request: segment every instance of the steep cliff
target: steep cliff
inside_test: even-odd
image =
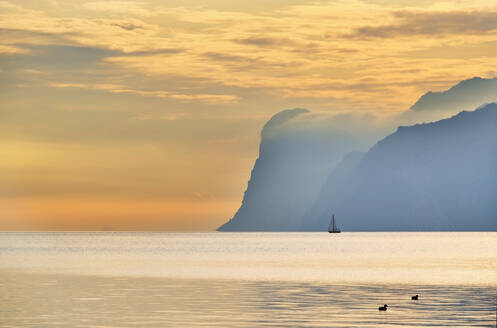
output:
[[[307,126],[311,120],[310,113],[304,109],[293,109],[281,112],[275,115],[267,122],[262,131],[259,156],[255,163],[241,206],[231,220],[220,227],[219,231],[294,231],[306,229],[305,215],[317,198],[328,175],[345,153],[353,149],[362,148],[361,141],[349,134],[338,129],[328,128],[326,124],[313,122],[311,127]]]
[[[451,118],[432,123],[400,128],[394,133],[379,142],[366,153],[362,159],[345,174],[332,174],[319,199],[306,219],[310,230],[325,230],[328,224],[330,214],[335,213],[343,230],[497,230],[497,104],[490,104],[471,112],[462,112]]]

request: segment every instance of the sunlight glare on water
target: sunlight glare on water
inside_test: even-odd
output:
[[[494,327],[497,283],[497,233],[344,233],[337,235],[317,233],[0,233],[0,327],[70,326],[87,327],[261,327],[375,327],[379,326],[438,327]],[[387,303],[390,307],[386,313],[379,313],[378,306]],[[411,301],[412,294],[420,294],[420,301]]]

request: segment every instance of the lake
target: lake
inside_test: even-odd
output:
[[[270,327],[496,327],[497,270],[497,232],[346,232],[339,234],[317,233],[177,233],[117,232],[2,232],[0,236],[0,327]],[[377,306],[389,304],[388,312],[379,312]],[[420,294],[419,301],[411,301],[411,295]]]

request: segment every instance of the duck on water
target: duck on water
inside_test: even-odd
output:
[[[388,306],[389,305],[385,304],[384,305],[379,307],[378,310],[381,311],[386,311]],[[410,298],[413,300],[418,300],[419,296],[418,294],[415,295]]]

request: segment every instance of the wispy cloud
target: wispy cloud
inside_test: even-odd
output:
[[[395,37],[423,35],[458,34],[456,35],[491,33],[497,29],[497,12],[461,11],[438,12],[426,11],[399,11],[394,13],[394,18],[398,21],[392,24],[363,26],[356,28],[351,34],[347,34],[348,37],[361,38],[390,38]]]
[[[231,103],[237,103],[239,99],[235,96],[231,95],[217,94],[185,94],[161,90],[147,90],[131,89],[123,85],[111,84],[94,84],[47,82],[47,86],[58,88],[76,88],[94,90],[100,90],[120,94],[130,94],[148,97],[152,97],[173,99],[181,101],[194,102],[202,102],[214,104]]]
[[[236,55],[217,52],[206,52],[201,55],[205,57],[211,59],[215,61],[228,62],[253,62],[257,60],[246,56]]]
[[[138,29],[143,29],[143,26],[132,24],[134,23],[114,23],[111,25],[116,26],[124,30],[130,31]]]
[[[154,14],[152,10],[146,8],[145,4],[135,1],[91,1],[83,4],[84,8],[95,11],[116,14],[135,15],[142,16],[148,16]]]
[[[252,36],[250,37],[242,38],[233,40],[234,42],[242,44],[263,47],[286,46],[293,46],[297,44],[289,38],[280,38],[261,36]]]
[[[151,82],[136,88],[133,79],[140,75],[143,81],[192,81],[190,85],[185,82],[176,96],[162,95],[163,99],[199,99],[198,95],[205,99],[218,99],[227,103],[242,99],[244,90],[282,99],[299,98],[329,103],[340,99],[364,108],[369,103],[379,103],[390,108],[403,102],[406,109],[421,91],[419,81],[431,81],[427,89],[441,82],[450,83],[488,70],[488,62],[468,57],[467,52],[454,52],[449,59],[440,52],[430,51],[429,57],[418,55],[431,48],[442,45],[457,49],[463,42],[467,48],[490,42],[497,24],[496,10],[474,10],[462,4],[450,9],[439,6],[434,10],[428,7],[423,10],[393,10],[391,6],[378,7],[362,1],[351,3],[330,3],[275,6],[278,10],[264,12],[254,11],[228,11],[226,5],[217,10],[216,5],[172,7],[160,2],[91,1],[72,6],[83,13],[60,17],[24,6],[9,6],[0,21],[0,32],[5,36],[0,42],[4,53],[17,52],[19,56],[16,65],[29,65],[28,69],[35,69],[47,63],[58,64],[66,70],[82,70],[86,64],[88,72],[107,72],[92,77],[94,84],[118,84],[124,89],[154,90],[157,86]],[[389,41],[378,48],[376,41],[379,37]],[[416,66],[417,71],[405,73],[406,67]],[[39,55],[39,58],[27,57],[26,51]],[[75,78],[69,82],[77,84],[83,81]],[[473,35],[470,40],[460,37],[469,34]],[[217,94],[230,97],[209,97]],[[50,81],[58,81],[57,77],[50,77]],[[438,38],[425,38],[434,34]]]
[[[16,46],[8,45],[0,45],[0,54],[26,54],[30,52],[30,50],[28,49]]]
[[[185,49],[179,48],[160,48],[158,49],[140,50],[127,52],[123,52],[119,55],[122,56],[147,56],[160,55],[177,54],[182,52],[186,50]]]

